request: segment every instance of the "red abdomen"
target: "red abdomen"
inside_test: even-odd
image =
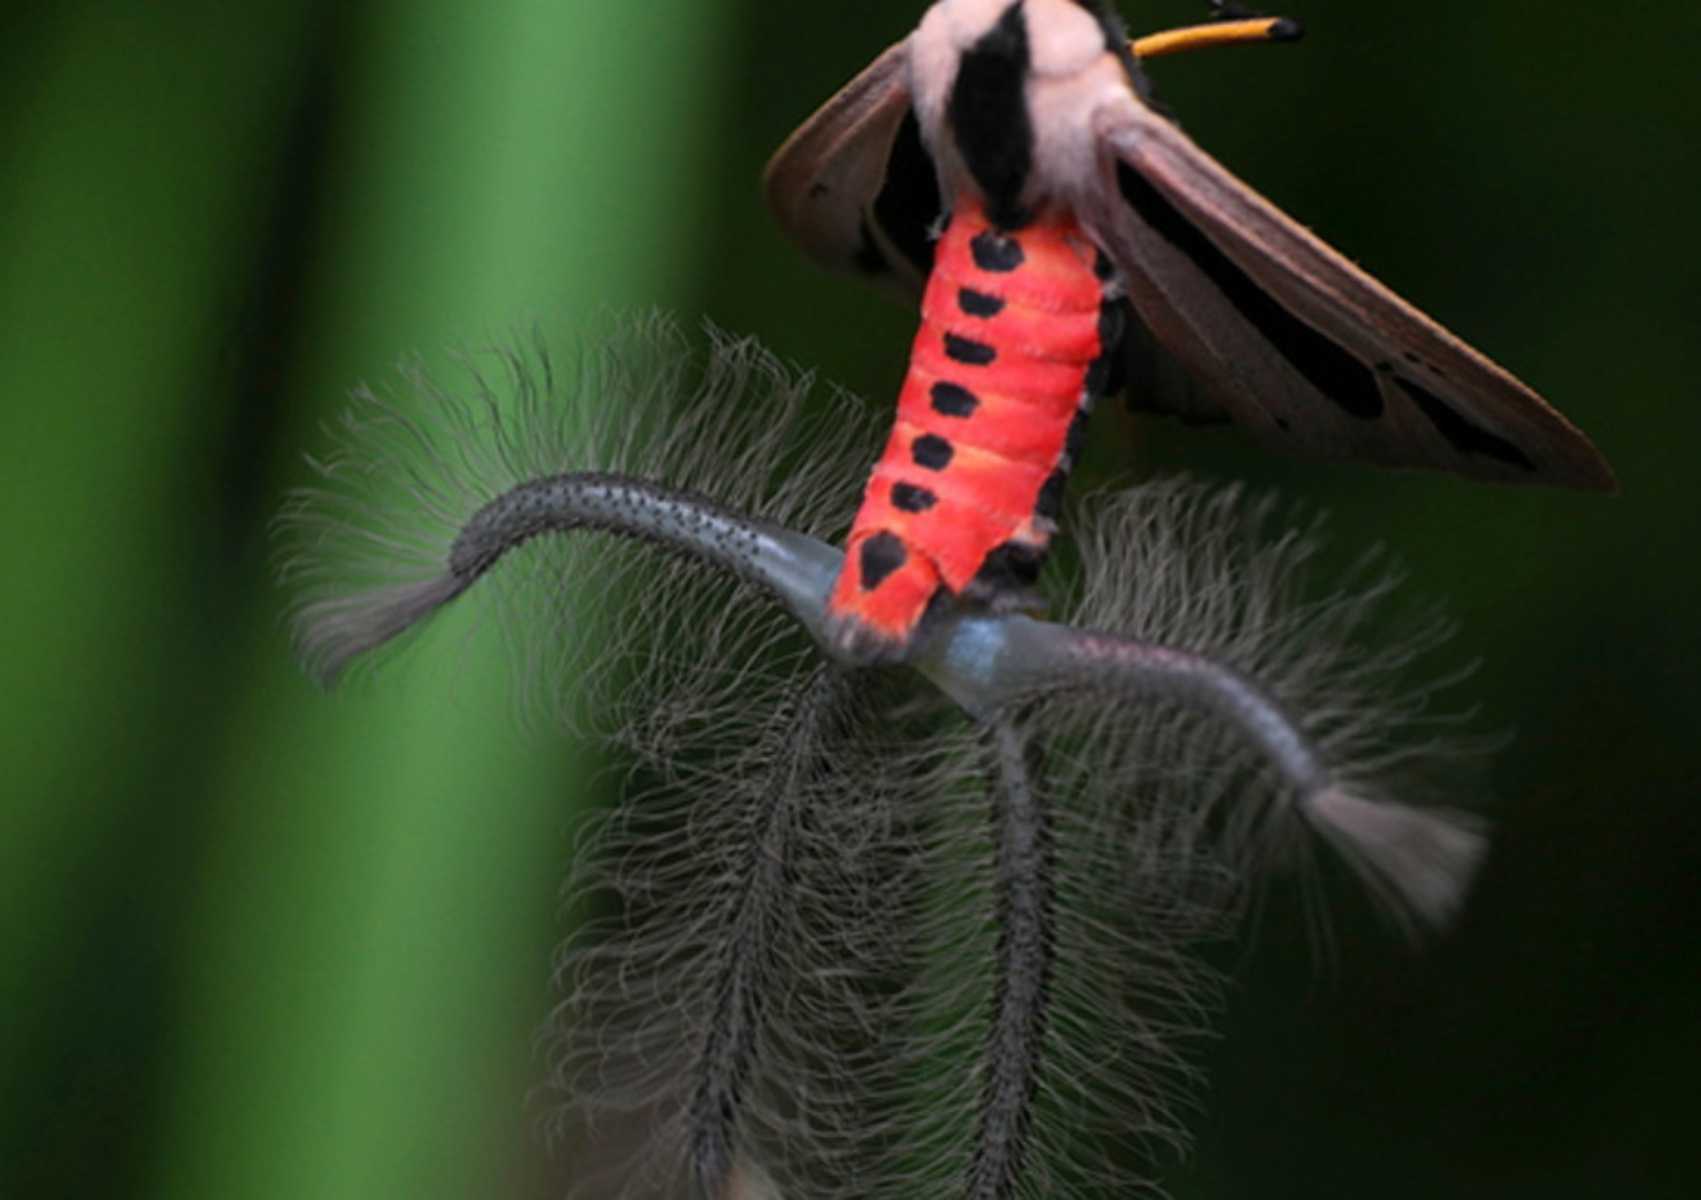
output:
[[[1099,269],[1100,254],[1067,214],[1047,214],[1011,232],[992,227],[977,199],[960,201],[938,245],[892,435],[875,468],[848,538],[846,561],[828,604],[840,645],[874,657],[901,656],[936,598],[964,596],[992,606],[1014,603],[1043,563],[1076,442],[1103,379],[1118,326]]]

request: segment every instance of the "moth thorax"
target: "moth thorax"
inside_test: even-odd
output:
[[[945,169],[949,191],[973,183],[993,220],[1006,229],[1022,225],[1032,209],[1052,199],[1068,203],[1072,193],[1094,178],[1097,150],[1091,115],[1102,102],[1127,88],[1120,28],[1069,0],[1026,0],[995,7],[956,0],[936,29],[925,22],[911,43],[911,80],[926,139]]]

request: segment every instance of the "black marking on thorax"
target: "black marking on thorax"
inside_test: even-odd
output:
[[[1384,402],[1375,373],[1351,353],[1286,309],[1235,263],[1143,176],[1126,164],[1118,164],[1118,184],[1123,197],[1150,226],[1199,270],[1295,371],[1349,415],[1362,419],[1376,419],[1384,413]]]
[[[947,106],[947,119],[954,142],[973,178],[985,194],[989,218],[1001,229],[1018,229],[1031,219],[1020,203],[1031,170],[1034,133],[1024,91],[1031,59],[1022,0],[1013,0],[994,26],[962,55]]]

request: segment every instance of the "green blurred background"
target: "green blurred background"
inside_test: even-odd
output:
[[[894,390],[912,319],[894,304],[812,271],[768,226],[755,185],[763,159],[794,124],[920,15],[915,0],[676,0],[666,5],[547,0],[33,2],[0,14],[0,512],[8,561],[0,599],[0,1197],[537,1197],[561,1190],[527,1113],[569,819],[587,766],[576,747],[516,729],[494,643],[453,654],[453,677],[397,670],[346,697],[318,695],[289,662],[267,525],[351,383],[385,377],[401,352],[477,341],[535,313],[658,304],[744,332],[874,398]],[[1493,769],[1500,821],[1493,860],[1457,935],[1414,957],[1348,913],[1336,961],[1320,973],[1303,937],[1272,920],[1238,966],[1197,1155],[1171,1181],[1183,1197],[1656,1197],[1701,1194],[1696,1067],[1701,1061],[1701,853],[1696,450],[1701,102],[1694,8],[1521,0],[1374,5],[1304,0],[1302,45],[1188,57],[1153,66],[1159,87],[1199,141],[1387,280],[1530,380],[1591,434],[1621,474],[1617,499],[1530,493],[1273,461],[1230,435],[1144,427],[1137,448],[1100,447],[1100,460],[1253,479],[1333,510],[1342,544],[1387,543],[1459,618],[1483,726],[1517,731]],[[1125,4],[1137,30],[1194,20],[1199,4]]]

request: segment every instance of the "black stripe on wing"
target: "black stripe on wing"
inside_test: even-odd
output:
[[[1391,365],[1381,372],[1296,315],[1234,262],[1156,187],[1126,161],[1116,165],[1118,190],[1141,219],[1186,259],[1295,371],[1343,413],[1364,421],[1378,420],[1386,414],[1386,400],[1379,374],[1389,374],[1439,436],[1462,455],[1489,458],[1509,466],[1535,473],[1537,465],[1519,446],[1470,420],[1433,392],[1393,373]]]
[[[1138,171],[1125,163],[1117,163],[1117,177],[1120,193],[1148,225],[1184,255],[1301,376],[1350,416],[1372,420],[1383,415],[1384,403],[1375,374],[1351,353],[1304,322],[1277,301],[1219,249]]]

